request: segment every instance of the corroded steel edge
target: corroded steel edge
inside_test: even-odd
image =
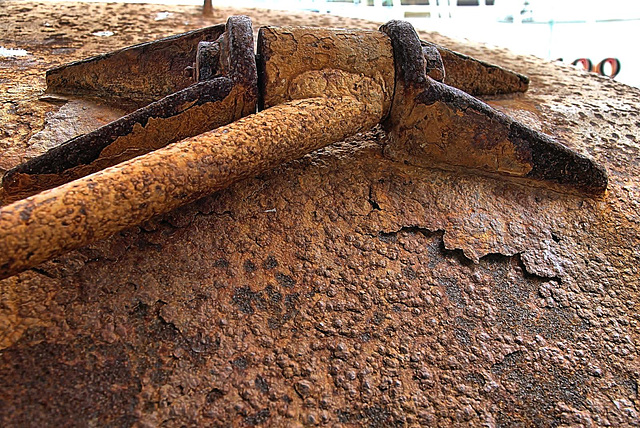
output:
[[[47,93],[66,94],[92,96],[116,101],[122,98],[144,105],[184,88],[193,83],[191,77],[184,75],[184,69],[194,63],[198,42],[205,40],[216,40],[225,30],[225,24],[217,25],[154,41],[140,44],[75,62],[48,70],[46,74],[47,86]]]
[[[600,193],[606,190],[608,180],[606,171],[590,159],[572,151],[548,136],[528,128],[464,92],[433,80],[425,74],[425,61],[420,40],[411,25],[402,21],[391,21],[380,28],[391,38],[394,49],[396,72],[396,89],[391,113],[385,124],[393,144],[387,147],[387,152],[391,157],[422,166],[431,166],[442,164],[477,169],[492,173],[497,173],[566,185],[588,193]]]
[[[0,278],[5,278],[53,257],[107,236],[223,188],[238,180],[252,176],[334,142],[342,140],[356,132],[369,129],[381,121],[381,108],[372,111],[371,107],[351,97],[300,100],[282,104],[204,134],[190,138],[9,205],[0,209]],[[275,122],[281,126],[269,126]]]
[[[493,95],[527,91],[530,81],[528,77],[510,70],[473,58],[438,45],[433,44],[440,54],[446,73],[443,83],[461,90],[472,95]],[[431,44],[421,40],[423,47]]]

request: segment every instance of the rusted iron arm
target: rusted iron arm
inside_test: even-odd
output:
[[[395,57],[396,81],[392,111],[384,124],[393,142],[386,150],[391,156],[415,165],[430,166],[464,167],[491,173],[555,183],[568,186],[589,193],[598,193],[605,190],[608,182],[606,171],[591,160],[571,150],[551,138],[524,125],[497,111],[479,100],[460,90],[439,82],[429,77],[429,65],[425,60],[423,47],[413,27],[405,21],[391,21],[381,27],[381,31],[388,35],[392,43]]]

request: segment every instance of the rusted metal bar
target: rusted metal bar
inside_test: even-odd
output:
[[[238,180],[255,175],[334,142],[342,140],[356,132],[369,129],[381,121],[382,107],[375,109],[353,97],[323,98],[290,101],[199,136],[188,139],[9,205],[0,209],[0,278],[5,278],[61,254],[112,234],[223,188]]]
[[[207,17],[209,17],[213,15],[213,9],[212,0],[204,0],[203,9],[203,15]]]
[[[151,97],[169,91],[173,92],[161,99],[137,110],[88,134],[81,135],[47,152],[8,171],[3,178],[4,198],[7,203],[68,182],[188,137],[193,136],[232,122],[255,111],[257,102],[257,74],[254,56],[253,31],[249,17],[230,17],[226,26],[215,26],[208,29],[133,47],[57,69],[48,74],[49,91],[92,93],[97,96],[107,89],[121,97],[126,95],[131,84],[136,87],[131,95],[135,101],[142,95]],[[181,89],[189,80],[183,79],[185,70],[194,66],[201,81]],[[189,55],[181,52],[175,63],[169,64],[167,56],[175,49],[185,49]],[[216,37],[209,44],[203,45],[202,37]],[[161,73],[149,65],[157,60]],[[98,74],[97,81],[90,79],[89,72]],[[100,87],[104,80],[109,82],[106,88]],[[201,47],[196,54],[193,50],[194,45]],[[213,55],[211,45],[215,45],[217,54]],[[142,72],[149,73],[146,79]]]
[[[132,46],[105,54],[92,57],[49,70],[46,75],[47,87],[46,93],[51,93],[59,95],[88,96],[118,102],[124,100],[128,103],[134,102],[140,107],[185,88],[194,83],[191,75],[185,73],[185,69],[192,66],[196,59],[197,47],[200,41],[215,41],[225,32],[226,24],[219,24],[178,35]]]
[[[331,94],[339,93],[344,94],[360,91],[359,86],[367,82],[380,88],[382,94],[385,116],[390,109],[395,81],[395,72],[392,48],[389,38],[379,31],[305,28],[301,27],[261,27],[258,34],[259,103],[260,109],[268,108],[293,99],[305,98],[309,92]],[[333,69],[355,77],[360,76],[363,83],[353,82],[354,88],[347,85],[335,87],[329,81]],[[365,92],[359,95],[366,98]],[[371,95],[378,96],[377,92]]]

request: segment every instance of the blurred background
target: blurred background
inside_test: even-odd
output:
[[[321,14],[331,14],[385,22],[391,19],[404,19],[409,21],[417,28],[429,31],[435,31],[453,38],[484,43],[493,46],[507,48],[519,54],[528,54],[552,61],[559,61],[603,75],[636,87],[640,87],[640,60],[637,54],[637,44],[640,39],[640,1],[634,0],[384,0],[212,0],[213,7],[224,6],[309,11]],[[132,3],[153,3],[202,5],[205,0],[119,0]]]

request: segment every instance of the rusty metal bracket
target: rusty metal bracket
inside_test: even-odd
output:
[[[458,167],[566,185],[588,192],[602,192],[608,185],[605,171],[589,159],[507,117],[464,92],[445,83],[453,83],[476,94],[525,91],[528,78],[420,41],[414,29],[406,22],[392,21],[377,31],[266,27],[259,30],[257,58],[253,53],[252,25],[247,17],[231,17],[226,25],[203,32],[138,46],[50,72],[50,88],[69,88],[61,82],[74,82],[68,90],[98,94],[105,90],[100,84],[86,83],[86,70],[132,57],[144,58],[161,47],[171,52],[173,40],[183,49],[185,43],[197,57],[182,55],[177,68],[182,72],[194,62],[199,82],[186,87],[184,76],[171,84],[171,76],[160,77],[145,91],[132,90],[136,99],[161,95],[165,97],[98,130],[75,139],[7,173],[3,181],[5,193],[16,196],[51,188],[0,209],[0,277],[9,276],[63,253],[142,222],[246,178],[383,123],[392,143],[386,149],[389,156],[418,165]],[[127,95],[129,82],[116,80],[110,92],[119,98]],[[261,111],[254,114],[257,100]],[[139,61],[142,70],[146,60]]]

